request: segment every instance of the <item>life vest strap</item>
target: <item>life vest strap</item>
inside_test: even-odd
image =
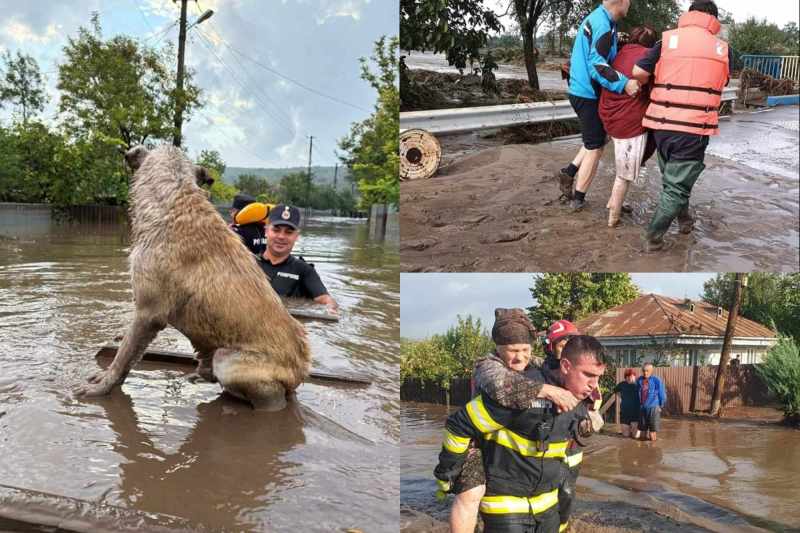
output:
[[[663,88],[667,90],[683,90],[703,92],[716,95],[722,95],[722,92],[711,88],[681,85],[677,85],[669,83],[663,84],[655,83],[653,87],[659,88]]]
[[[687,104],[670,102],[668,101],[650,100],[650,103],[653,104],[668,108],[671,107],[704,111],[707,113],[718,111],[718,106],[706,106]]]
[[[654,117],[645,113],[645,118],[650,120],[664,124],[671,124],[704,129],[718,129],[718,124],[695,123],[689,122],[679,121],[668,119],[661,117]]]

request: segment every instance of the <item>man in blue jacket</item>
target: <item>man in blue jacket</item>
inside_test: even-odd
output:
[[[647,363],[642,366],[642,375],[637,380],[637,391],[639,395],[641,406],[641,415],[638,429],[636,433],[636,438],[640,437],[641,431],[646,431],[646,439],[653,441],[657,441],[657,433],[660,427],[660,416],[661,410],[666,401],[666,393],[665,388],[659,377],[653,375],[653,364]]]
[[[596,171],[606,139],[606,133],[598,114],[598,104],[601,87],[619,94],[623,92],[633,97],[638,93],[640,86],[637,80],[628,78],[610,66],[617,54],[617,35],[616,22],[626,15],[630,6],[630,0],[604,0],[601,5],[591,12],[581,24],[574,42],[570,63],[569,100],[580,121],[583,147],[575,161],[561,172],[572,178],[578,176],[575,193],[570,205],[576,211],[584,207],[586,194]]]

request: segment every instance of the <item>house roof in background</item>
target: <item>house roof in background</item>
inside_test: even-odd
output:
[[[729,312],[724,309],[718,315],[718,307],[706,302],[675,298],[652,294],[644,294],[633,301],[589,316],[575,323],[582,333],[598,337],[651,336],[678,335],[724,337]],[[752,337],[761,338],[774,338],[777,334],[767,327],[754,321],[739,316],[733,337],[742,338]]]

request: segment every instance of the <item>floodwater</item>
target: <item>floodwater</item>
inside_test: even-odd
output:
[[[797,531],[800,524],[800,509],[797,505],[797,480],[800,475],[800,431],[752,423],[714,422],[680,419],[663,419],[656,444],[617,437],[614,424],[606,425],[602,434],[591,438],[578,483],[579,499],[607,502],[599,507],[594,503],[593,514],[582,520],[601,520],[605,514],[619,513],[623,502],[638,507],[640,516],[654,511],[692,527],[721,532],[744,531]],[[441,445],[442,431],[449,410],[443,406],[403,402],[401,417],[401,528],[411,531],[422,515],[446,522],[448,508],[434,499],[435,486],[432,474]],[[652,531],[664,531],[659,526]]]
[[[405,51],[401,52],[406,55],[405,62],[409,69],[421,69],[444,73],[458,73],[458,69],[447,64],[446,54],[435,54],[430,52]],[[541,90],[566,90],[566,83],[562,80],[560,72],[542,69],[540,65],[537,71]],[[499,64],[499,68],[494,71],[496,79],[528,79],[527,72],[524,65],[504,64]],[[471,72],[468,67],[464,72]]]
[[[475,133],[441,137],[443,157],[439,172],[431,179],[401,183],[402,271],[624,271],[628,272],[679,271],[796,271],[800,256],[798,222],[800,215],[800,156],[798,152],[798,106],[785,106],[763,111],[737,113],[721,120],[720,135],[711,138],[705,160],[706,168],[693,188],[690,204],[697,222],[691,235],[680,235],[675,224],[667,236],[667,249],[653,253],[643,252],[643,234],[661,195],[661,176],[654,156],[642,169],[641,184],[632,184],[626,199],[634,213],[623,216],[621,227],[608,229],[606,204],[615,175],[613,144],[605,150],[582,211],[575,213],[558,201],[557,171],[572,159],[580,146],[580,138],[565,138],[546,143],[503,145],[503,137],[475,137]]]
[[[310,219],[296,250],[315,265],[342,309],[340,323],[306,321],[315,369],[368,376],[373,383],[366,387],[304,383],[298,390],[297,401],[279,413],[263,413],[221,395],[218,384],[189,384],[184,377],[192,368],[142,362],[131,372],[123,386],[107,397],[79,402],[70,393],[98,366],[93,356],[99,347],[125,331],[133,312],[126,257],[128,243],[124,225],[58,225],[41,209],[10,210],[0,204],[0,529],[22,528],[22,523],[38,523],[76,531],[181,529],[195,531],[331,531],[357,528],[366,531],[396,531],[398,527],[398,469],[395,460],[398,435],[399,287],[397,243],[371,239],[364,220]],[[173,329],[160,333],[150,348],[192,352],[188,340]]]

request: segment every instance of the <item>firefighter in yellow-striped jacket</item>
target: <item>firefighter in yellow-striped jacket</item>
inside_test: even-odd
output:
[[[559,531],[558,494],[560,484],[567,472],[565,467],[569,445],[583,428],[591,427],[586,406],[583,402],[571,411],[559,414],[550,400],[542,399],[525,410],[505,408],[485,395],[479,395],[448,418],[442,452],[434,472],[441,490],[448,492],[463,466],[470,440],[475,439],[481,448],[486,479],[486,494],[479,505],[486,532],[508,532],[543,533]],[[595,338],[587,336],[574,336],[563,350],[559,368],[553,373],[542,373],[540,378],[544,383],[557,384],[567,389],[579,400],[586,398],[596,389],[606,363],[603,348]]]

